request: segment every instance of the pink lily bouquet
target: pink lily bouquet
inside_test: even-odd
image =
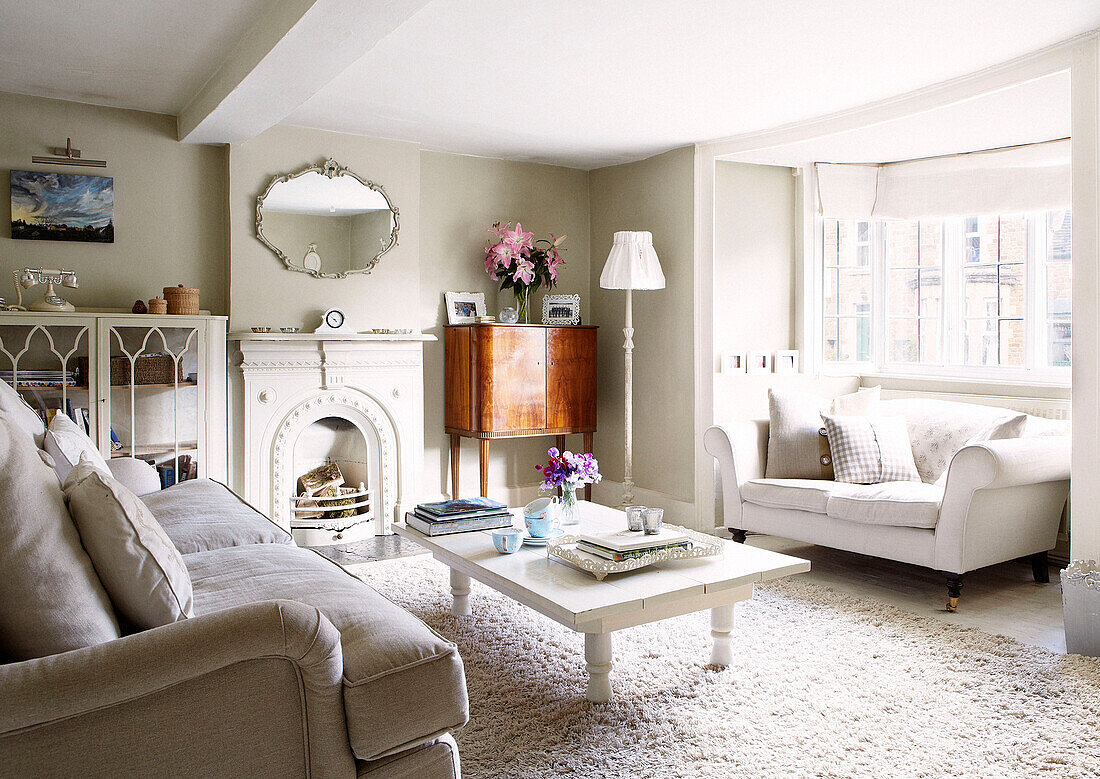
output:
[[[491,239],[486,250],[485,269],[492,279],[500,282],[500,290],[512,289],[516,297],[521,321],[528,322],[528,304],[530,293],[544,285],[551,290],[558,279],[559,270],[565,263],[560,253],[560,248],[567,236],[556,237],[551,233],[549,239],[533,239],[533,233],[524,231],[521,224],[517,222],[515,228],[511,229],[511,223],[502,224],[498,221],[488,231],[495,239]]]

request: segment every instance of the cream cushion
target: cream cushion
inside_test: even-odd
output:
[[[944,492],[942,487],[917,481],[901,481],[867,485],[858,485],[857,489],[842,493],[834,493],[828,499],[825,513],[830,517],[865,524],[885,525],[918,528],[934,528],[938,522],[940,506]]]
[[[33,409],[12,386],[0,379],[0,411],[4,412],[12,423],[32,437],[38,447],[42,447],[45,430],[45,425],[38,412]]]
[[[992,424],[1014,414],[1004,408],[922,398],[889,399],[881,403],[879,413],[886,415],[900,415],[905,417],[915,463],[922,481],[933,484],[947,468],[953,455],[974,436]]]
[[[181,556],[147,507],[126,487],[85,460],[72,469],[65,484],[65,495],[82,541],[118,613],[139,630],[158,627],[193,615],[193,597],[191,580]]]
[[[829,499],[834,495],[849,493],[860,489],[862,485],[818,479],[771,479],[766,478],[747,481],[741,488],[741,497],[746,501],[757,505],[774,508],[808,511],[825,515]]]
[[[1028,424],[1028,415],[1021,413],[992,423],[966,441],[964,446],[990,440],[1001,440],[1021,437]],[[945,469],[933,483],[942,487],[946,484],[949,469]]]
[[[12,661],[36,658],[106,642],[119,637],[118,625],[107,594],[96,573],[66,507],[57,475],[27,433],[0,411],[0,543],[0,655]]]
[[[69,418],[66,414],[59,412],[52,419],[46,431],[42,447],[54,459],[54,467],[60,480],[64,483],[70,471],[86,457],[88,461],[105,472],[110,472],[106,461],[83,429]]]
[[[765,474],[768,479],[834,479],[828,442],[822,431],[821,413],[831,413],[850,415],[876,415],[882,388],[878,386],[830,400],[810,393],[769,389],[769,436]]]

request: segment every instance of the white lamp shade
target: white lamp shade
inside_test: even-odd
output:
[[[653,246],[651,231],[619,231],[614,233],[613,245],[601,274],[600,287],[606,289],[639,290],[661,289],[665,287],[665,277]]]

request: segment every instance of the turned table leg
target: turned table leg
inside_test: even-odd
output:
[[[451,489],[452,487],[451,498],[457,500],[460,496],[460,453],[461,449],[460,445],[461,437],[452,433],[450,437]]]
[[[716,666],[728,666],[732,663],[731,640],[731,634],[734,624],[734,604],[728,604],[711,609],[711,635],[713,641],[710,664]]]
[[[479,439],[479,463],[480,495],[483,497],[488,497],[488,480],[489,458],[489,439]]]
[[[451,567],[450,572],[450,588],[453,599],[451,612],[453,616],[459,617],[470,616],[472,612],[469,601],[470,587],[470,577]]]
[[[612,668],[612,646],[610,633],[585,633],[585,656],[589,678],[586,694],[588,700],[595,703],[604,703],[610,700],[612,692],[609,675]]]

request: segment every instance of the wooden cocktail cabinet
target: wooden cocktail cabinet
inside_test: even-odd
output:
[[[596,326],[496,325],[451,325],[445,328],[445,430],[451,437],[452,496],[459,497],[459,454],[461,437],[476,438],[480,444],[480,492],[487,495],[489,443],[491,439],[557,435],[559,448],[563,448],[565,434],[583,433],[583,451],[591,451],[596,422]],[[586,499],[590,499],[591,488],[586,486]]]

